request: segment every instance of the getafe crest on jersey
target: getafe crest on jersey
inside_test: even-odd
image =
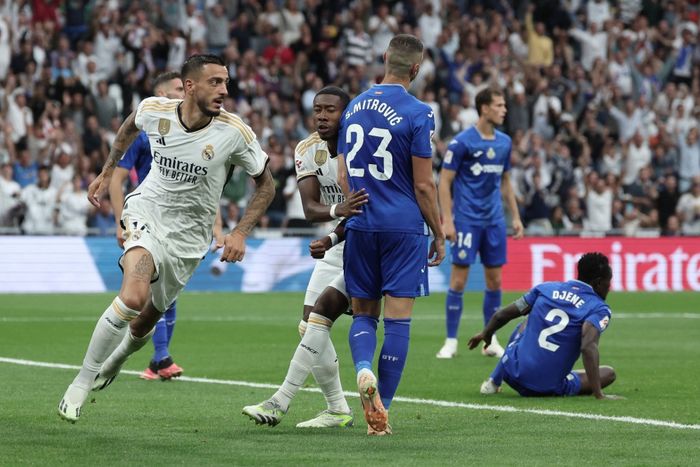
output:
[[[160,135],[164,136],[168,134],[170,130],[171,121],[168,119],[163,118],[159,119],[158,127],[158,131]]]
[[[490,159],[494,159],[496,155],[496,153],[493,147],[489,147],[488,151],[487,152],[487,158]]]
[[[321,166],[325,164],[327,160],[328,156],[328,155],[327,151],[321,150],[317,150],[315,153],[314,158],[314,162],[319,166]]]
[[[207,161],[213,160],[214,156],[214,149],[212,145],[208,144],[202,152],[202,158]]]

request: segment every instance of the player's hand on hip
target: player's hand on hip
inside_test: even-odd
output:
[[[245,235],[238,231],[235,230],[224,237],[224,247],[220,261],[223,262],[238,262],[243,260],[246,246],[245,243],[246,238]]]
[[[435,237],[431,243],[430,248],[428,255],[429,262],[428,265],[430,267],[438,266],[444,259],[446,255],[445,244],[445,237]]]
[[[515,239],[519,239],[523,237],[524,232],[524,228],[521,220],[519,219],[513,221],[513,238]]]
[[[88,199],[91,204],[99,208],[100,204],[99,200],[101,197],[108,189],[111,177],[111,172],[107,177],[103,171],[91,182],[88,188]]]
[[[456,229],[453,220],[443,220],[442,226],[447,240],[453,244],[456,240]]]
[[[337,217],[345,217],[345,218],[362,213],[361,207],[368,202],[369,195],[364,188],[354,192],[350,192],[346,199],[343,203],[339,203],[336,207],[335,213]]]
[[[311,256],[316,259],[321,259],[325,256],[325,252],[331,248],[332,244],[331,240],[329,236],[326,236],[322,238],[312,241],[309,246],[309,251]]]

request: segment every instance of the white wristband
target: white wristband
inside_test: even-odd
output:
[[[335,219],[339,218],[337,217],[335,210],[336,212],[337,204],[332,204],[330,208],[330,212],[329,213],[331,218]]]
[[[339,240],[339,239],[338,235],[334,232],[332,232],[327,236],[330,238],[332,247],[338,244]]]

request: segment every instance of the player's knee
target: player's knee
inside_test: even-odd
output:
[[[454,291],[459,293],[463,292],[466,285],[466,280],[460,277],[461,278],[452,278],[450,281],[450,289]]]
[[[611,384],[616,380],[617,376],[615,371],[612,367],[608,366],[603,366],[600,368],[601,378],[603,383],[606,387]]]
[[[133,310],[139,311],[143,310],[147,302],[148,298],[148,294],[137,293],[130,291],[128,292],[124,292],[119,295],[120,298],[124,304],[124,305]]]

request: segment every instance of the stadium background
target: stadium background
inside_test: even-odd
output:
[[[278,193],[251,246],[269,245],[269,254],[250,259],[249,268],[275,268],[298,259],[298,267],[250,286],[244,270],[236,266],[211,281],[208,261],[190,286],[197,290],[302,290],[311,266],[301,242],[287,239],[291,234],[319,235],[325,227],[313,228],[304,221],[293,173],[293,148],[311,130],[311,103],[314,93],[325,84],[338,84],[354,96],[382,77],[381,55],[392,35],[401,31],[419,35],[427,46],[426,59],[410,91],[436,109],[435,167],[436,179],[445,145],[458,132],[476,122],[473,96],[487,85],[505,90],[509,112],[503,129],[513,137],[512,178],[528,236],[562,236],[537,240],[560,247],[562,256],[596,248],[613,254],[611,242],[595,240],[616,236],[649,238],[643,243],[621,238],[613,244],[640,266],[639,278],[625,279],[617,290],[697,289],[697,236],[700,232],[700,148],[697,129],[700,112],[700,57],[697,2],[673,1],[499,2],[420,0],[401,2],[246,1],[74,1],[28,0],[0,4],[0,223],[4,271],[12,280],[4,281],[3,290],[27,290],[15,272],[38,272],[43,264],[9,255],[42,244],[51,253],[62,238],[10,237],[20,235],[88,235],[82,250],[104,288],[115,289],[115,248],[108,248],[115,223],[108,201],[99,211],[86,204],[84,191],[101,167],[120,122],[142,98],[151,95],[150,82],[160,71],[177,70],[188,55],[204,51],[224,56],[231,79],[226,108],[242,116],[252,127],[270,158]],[[221,206],[226,226],[235,226],[251,190],[250,182],[238,171],[226,188]],[[514,270],[532,269],[532,261],[547,261],[526,242],[531,254],[516,252],[527,247],[511,243],[510,262]],[[655,239],[678,236],[687,256],[672,268],[668,243]],[[443,290],[445,270],[433,273],[434,290]],[[509,281],[506,273],[505,289],[529,287],[527,281]],[[569,277],[562,259],[553,279]],[[48,264],[67,260],[65,256],[42,255]],[[648,269],[651,275],[676,275],[677,279],[642,278]],[[472,274],[471,289],[480,290],[479,274]],[[47,168],[51,180],[38,181],[41,167]],[[45,290],[65,290],[53,284]]]

